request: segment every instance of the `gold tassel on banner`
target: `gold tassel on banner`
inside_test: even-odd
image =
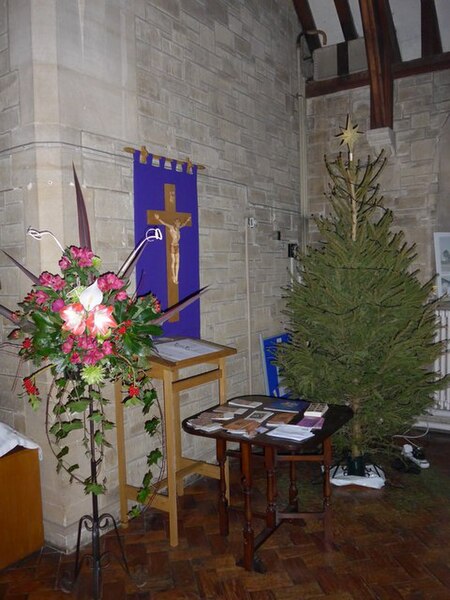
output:
[[[167,157],[160,156],[153,154],[153,160],[157,161],[162,158],[164,158],[171,163],[175,161],[177,165],[187,165],[187,173],[191,173],[194,165],[189,157],[184,160],[178,160]],[[139,159],[141,164],[147,164],[147,159],[150,154],[146,148],[146,146],[141,146],[139,150],[140,154],[140,158]],[[131,147],[125,147],[122,149],[126,152],[133,154],[138,150]],[[205,169],[205,166],[201,165],[195,165],[199,171]]]

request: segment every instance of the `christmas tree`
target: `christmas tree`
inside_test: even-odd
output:
[[[435,339],[437,324],[435,301],[430,300],[434,280],[421,284],[413,265],[416,256],[414,245],[407,245],[402,231],[393,232],[393,212],[384,207],[377,180],[385,164],[384,152],[364,164],[353,158],[353,147],[359,132],[349,118],[339,137],[348,150],[345,154],[340,153],[334,161],[324,160],[332,182],[327,195],[331,208],[331,216],[315,218],[321,241],[320,247],[308,249],[297,257],[297,280],[293,280],[287,294],[287,314],[289,318],[290,343],[281,346],[277,359],[284,382],[294,395],[317,401],[350,405],[355,415],[340,436],[340,446],[349,449],[353,460],[388,449],[392,444],[393,436],[404,433],[433,401],[433,392],[444,385],[444,380],[433,372],[433,364],[444,348]]]

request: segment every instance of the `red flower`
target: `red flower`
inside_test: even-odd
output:
[[[22,343],[22,347],[25,349],[30,349],[32,346],[32,339],[30,338],[25,338]]]
[[[122,335],[124,335],[126,332],[128,328],[132,323],[131,320],[125,320],[117,330],[118,333]]]
[[[130,385],[129,388],[128,392],[131,398],[132,397],[138,397],[140,392],[139,388],[138,387],[134,385]]]
[[[23,386],[26,391],[29,395],[39,395],[39,391],[31,379],[31,378],[28,377],[23,379]]]

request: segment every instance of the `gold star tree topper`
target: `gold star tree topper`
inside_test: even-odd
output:
[[[347,115],[347,118],[345,127],[340,127],[341,133],[337,134],[336,137],[342,137],[340,145],[346,144],[351,157],[353,153],[353,148],[358,138],[358,135],[363,133],[358,130],[358,124],[353,125],[350,115]]]

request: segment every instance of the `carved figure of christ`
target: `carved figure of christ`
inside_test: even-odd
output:
[[[179,292],[178,288],[180,261],[180,248],[179,244],[181,235],[180,231],[182,227],[191,226],[191,213],[176,212],[176,189],[174,184],[164,184],[164,210],[147,210],[147,224],[152,225],[161,225],[165,226],[166,232],[166,261],[167,283],[168,305],[170,307],[179,302]],[[174,322],[179,320],[179,313],[170,318],[170,322]]]

